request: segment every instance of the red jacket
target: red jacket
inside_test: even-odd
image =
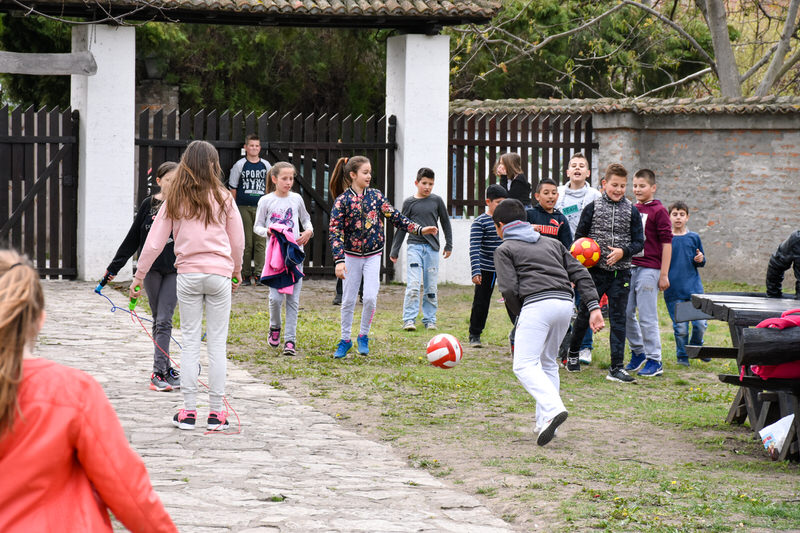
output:
[[[23,380],[18,391],[20,410],[11,431],[0,438],[0,528],[4,533],[44,531],[112,532],[108,509],[132,532],[178,532],[152,487],[144,463],[130,447],[115,412],[98,382],[83,372],[43,359],[30,359],[23,362]]]

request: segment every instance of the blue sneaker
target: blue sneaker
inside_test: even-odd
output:
[[[651,377],[658,376],[663,374],[663,366],[661,362],[653,359],[648,358],[644,366],[638,373],[639,376]]]
[[[339,359],[344,358],[349,350],[352,348],[352,341],[344,339],[340,340],[333,358]]]
[[[632,352],[630,361],[625,367],[625,371],[633,371],[637,370],[642,367],[646,360],[645,354],[637,354]]]
[[[364,335],[358,335],[357,340],[357,345],[358,353],[362,355],[369,355],[369,340],[368,336]]]

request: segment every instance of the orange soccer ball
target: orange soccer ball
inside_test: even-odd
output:
[[[570,248],[571,255],[577,259],[581,264],[587,268],[592,267],[597,264],[601,256],[601,248],[595,240],[587,237],[583,237],[575,241]]]

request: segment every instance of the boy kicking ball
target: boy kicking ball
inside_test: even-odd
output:
[[[524,387],[536,399],[536,418],[537,444],[543,446],[552,440],[558,427],[566,420],[568,413],[559,395],[560,384],[557,357],[559,346],[567,330],[572,314],[574,294],[570,283],[574,283],[589,311],[589,325],[595,333],[604,327],[596,290],[588,272],[561,243],[554,239],[545,239],[527,222],[526,213],[522,203],[514,199],[500,201],[493,214],[493,221],[503,242],[494,252],[494,260],[497,277],[497,284],[509,311],[518,316],[516,324],[516,349],[513,362],[513,371]]]

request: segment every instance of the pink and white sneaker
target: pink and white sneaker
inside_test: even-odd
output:
[[[280,328],[272,328],[271,326],[268,338],[268,342],[270,346],[274,347],[278,347],[280,344]]]

